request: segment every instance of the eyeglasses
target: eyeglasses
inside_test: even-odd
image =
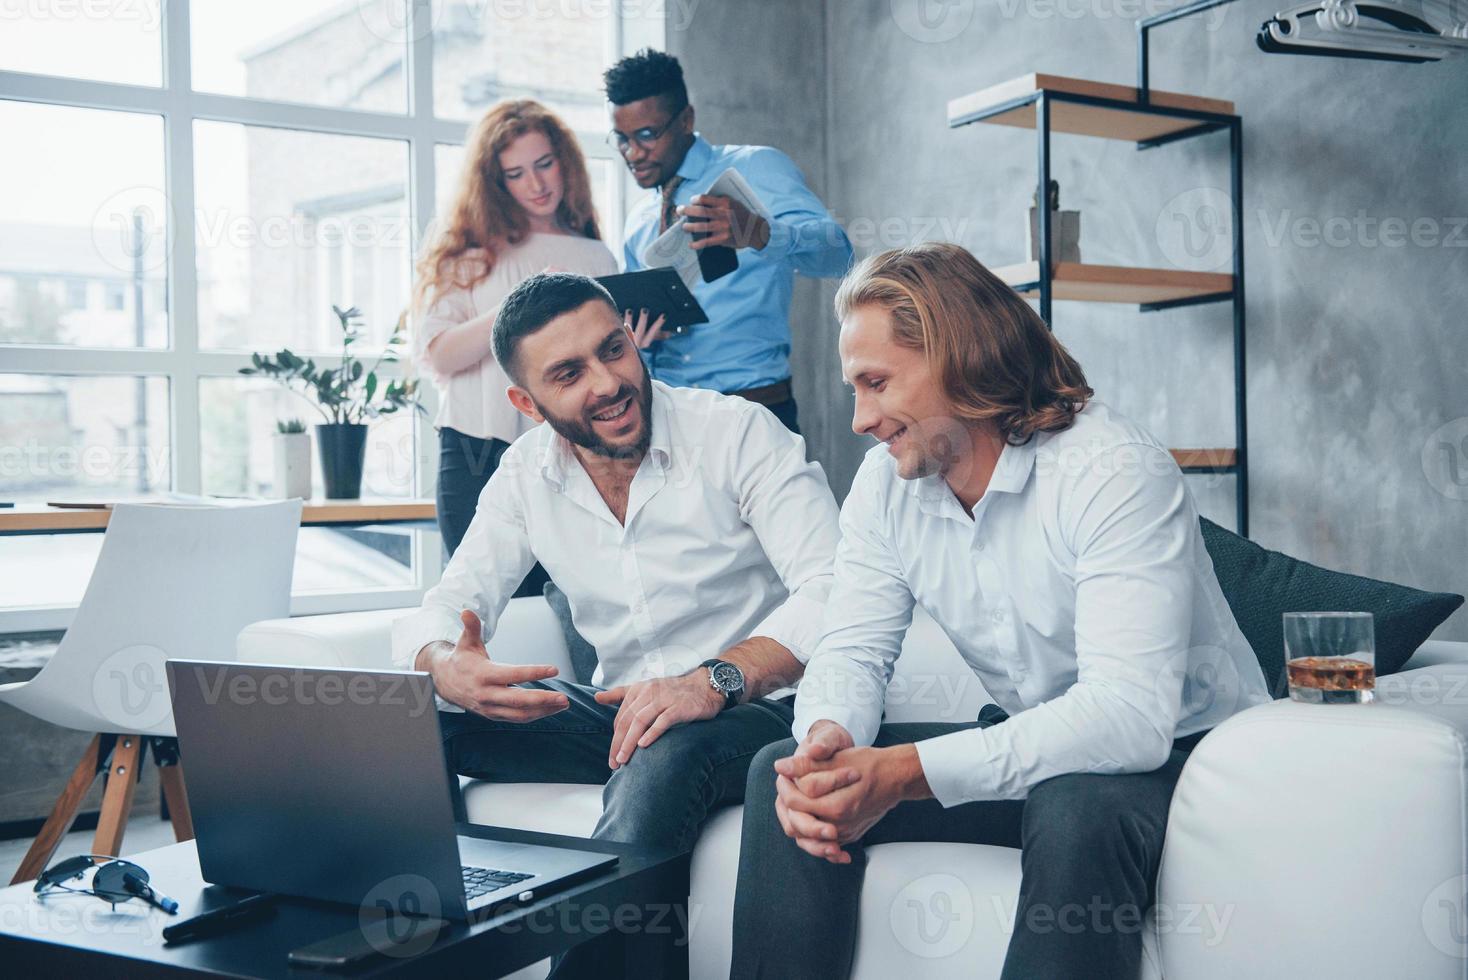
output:
[[[179,903],[150,887],[148,871],[133,862],[113,858],[107,855],[93,855],[87,854],[64,860],[41,873],[32,891],[43,895],[57,891],[97,896],[115,906],[136,896],[170,914],[176,914]],[[97,866],[89,887],[75,887],[67,883],[79,880],[99,861],[108,862]]]
[[[634,142],[643,149],[650,149],[674,124],[687,106],[674,113],[672,117],[660,127],[643,127],[628,135],[614,129],[608,132],[605,138],[608,145],[625,154],[630,144]]]

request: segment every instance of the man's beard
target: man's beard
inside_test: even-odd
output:
[[[602,457],[613,459],[638,459],[649,449],[652,433],[652,387],[645,375],[640,389],[625,383],[615,396],[585,412],[581,418],[573,419],[558,417],[537,402],[536,408],[555,432],[572,444]],[[623,446],[615,446],[607,443],[595,431],[591,416],[599,414],[635,394],[642,421],[641,433],[634,443]]]

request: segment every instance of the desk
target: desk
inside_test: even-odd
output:
[[[292,969],[286,961],[289,951],[359,926],[356,906],[282,898],[276,916],[216,937],[170,947],[162,945],[161,929],[207,908],[225,904],[234,893],[202,882],[193,841],[176,844],[128,857],[148,870],[155,886],[180,902],[179,914],[172,917],[134,900],[111,910],[105,902],[89,896],[73,895],[37,899],[29,882],[0,890],[0,960],[7,976],[178,977],[478,977],[501,976],[587,941],[605,944],[609,955],[618,945],[606,943],[614,924],[626,937],[621,965],[608,961],[606,976],[686,978],[686,913],[690,856],[657,849],[597,841],[593,849],[620,855],[619,865],[602,875],[476,924],[452,923],[429,949],[409,959],[378,958],[348,974]],[[497,840],[574,847],[589,846],[579,838],[461,824],[459,834]],[[669,963],[664,955],[670,935],[679,953]]]
[[[406,524],[436,529],[436,507],[434,501],[396,498],[372,498],[356,500],[330,500],[318,498],[305,502],[302,514],[302,526],[351,527],[381,524]],[[22,504],[12,508],[0,508],[0,535],[76,533],[105,532],[111,510],[100,508],[64,508],[35,504]],[[221,498],[221,504],[230,504],[233,498]]]

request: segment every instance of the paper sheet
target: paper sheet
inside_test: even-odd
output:
[[[685,218],[680,218],[664,232],[646,246],[639,257],[644,268],[673,267],[690,291],[701,278],[696,252],[691,249],[692,238]],[[726,196],[738,201],[750,212],[770,221],[770,213],[749,184],[734,168],[727,168],[704,193],[713,196]]]

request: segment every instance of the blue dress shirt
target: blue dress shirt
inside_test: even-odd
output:
[[[685,179],[673,196],[679,207],[705,191],[731,166],[745,178],[771,215],[770,240],[762,250],[738,249],[739,269],[711,284],[699,280],[692,291],[711,321],[654,345],[649,354],[653,376],[670,385],[732,392],[772,384],[790,378],[790,306],[795,271],[814,278],[843,276],[852,262],[853,249],[844,231],[806,184],[800,171],[784,152],[765,146],[713,145],[697,134],[676,174]],[[643,249],[658,236],[661,201],[661,188],[652,191],[630,211],[623,239],[626,271],[645,269],[639,257]]]

